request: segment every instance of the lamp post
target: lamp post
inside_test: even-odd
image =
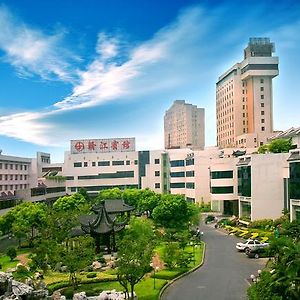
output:
[[[191,247],[192,245],[193,251],[193,256],[194,266],[195,264],[195,244],[192,240],[190,243]]]
[[[159,267],[154,265],[153,263],[150,263],[150,265],[153,269],[154,275],[153,276],[154,282],[153,280],[154,286],[153,285],[154,289],[156,289],[155,282],[155,271],[156,273],[159,269]]]

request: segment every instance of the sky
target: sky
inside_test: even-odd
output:
[[[139,0],[91,0],[87,1],[57,0],[0,0],[0,147],[4,154],[35,158],[36,151],[50,152],[53,162],[63,162],[64,151],[69,150],[70,139],[136,137],[136,150],[163,149],[163,116],[174,100],[181,99],[205,109],[206,119],[206,146],[216,145],[215,87],[218,77],[234,64],[243,60],[243,51],[250,37],[269,37],[275,44],[275,55],[279,57],[279,74],[273,82],[274,130],[281,130],[300,126],[299,72],[300,66],[300,1],[292,0],[253,1]]]

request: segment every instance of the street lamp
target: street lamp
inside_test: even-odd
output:
[[[195,264],[195,243],[191,242],[190,243],[190,244],[193,248],[193,256],[194,266]]]
[[[154,284],[154,290],[156,288],[155,285],[155,271],[156,273],[159,269],[159,267],[154,265],[153,263],[150,263],[150,265],[153,269],[154,275],[153,276],[154,282],[153,280]]]

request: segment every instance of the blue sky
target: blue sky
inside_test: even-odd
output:
[[[54,161],[63,161],[63,151],[69,149],[69,139],[85,138],[136,137],[137,150],[163,148],[163,114],[175,99],[183,99],[206,109],[206,145],[211,146],[216,144],[215,109],[215,84],[219,75],[243,58],[243,49],[247,45],[249,37],[270,37],[275,44],[276,54],[280,60],[280,75],[274,79],[273,93],[274,97],[274,129],[283,130],[293,126],[300,126],[299,76],[300,62],[300,1],[236,1],[140,0],[91,0],[87,1],[53,0],[0,1],[0,147],[5,154],[34,157],[36,151],[50,152]]]

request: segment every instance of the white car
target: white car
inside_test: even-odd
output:
[[[248,239],[245,243],[240,242],[236,244],[236,249],[239,251],[244,251],[248,249],[260,248],[264,248],[269,246],[269,244],[267,243],[262,243],[257,240]]]

